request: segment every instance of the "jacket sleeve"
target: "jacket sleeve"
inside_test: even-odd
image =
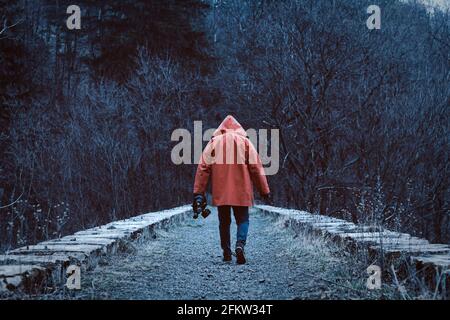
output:
[[[267,180],[262,163],[260,157],[252,143],[248,140],[248,155],[247,164],[251,179],[261,195],[265,195],[270,193],[270,191]]]
[[[213,155],[212,141],[210,141],[205,148],[200,158],[195,177],[193,192],[195,194],[205,194],[211,172],[211,167],[212,163]]]

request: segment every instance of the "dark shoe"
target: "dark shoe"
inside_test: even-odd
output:
[[[243,247],[239,246],[237,246],[236,249],[237,264],[244,264],[246,263],[245,254],[244,256],[244,251]]]
[[[232,261],[232,256],[231,251],[229,252],[224,252],[223,255],[223,260],[224,262],[228,262]]]
[[[224,262],[228,262],[232,261],[232,257],[231,254],[229,255],[225,255],[223,256],[223,260]]]

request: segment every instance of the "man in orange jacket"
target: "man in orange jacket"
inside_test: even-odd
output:
[[[260,158],[256,150],[247,136],[245,131],[235,118],[229,115],[223,121],[213,134],[212,138],[204,150],[198,165],[194,185],[194,197],[193,210],[197,211],[199,197],[202,209],[206,207],[205,191],[211,175],[212,195],[212,204],[218,207],[220,235],[224,261],[231,261],[232,257],[230,241],[231,207],[234,214],[237,226],[237,238],[235,250],[238,265],[246,262],[244,251],[244,247],[246,243],[249,224],[249,207],[253,205],[253,190],[252,183],[256,186],[264,200],[270,201],[270,191]]]

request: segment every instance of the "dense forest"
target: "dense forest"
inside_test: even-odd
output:
[[[209,128],[217,126],[226,114],[232,114],[246,127],[280,129],[280,171],[269,179],[275,205],[297,208],[363,223],[376,224],[422,236],[434,242],[450,242],[449,189],[450,22],[449,12],[430,10],[416,2],[376,0],[381,9],[381,30],[368,30],[366,8],[375,1],[355,0],[150,0],[76,1],[81,10],[81,30],[68,30],[66,8],[73,3],[65,0],[0,0],[0,251],[68,233],[109,221],[191,202],[195,165],[175,165],[170,160],[172,131],[177,128],[192,128],[194,120],[201,120]]]

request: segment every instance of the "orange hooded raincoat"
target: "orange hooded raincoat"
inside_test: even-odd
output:
[[[212,138],[204,149],[197,168],[194,185],[194,194],[204,194],[206,190],[210,175],[211,176],[212,196],[212,204],[215,206],[230,205],[235,206],[252,206],[254,201],[252,182],[256,187],[262,196],[270,193],[268,184],[260,158],[255,148],[247,136],[245,131],[235,118],[229,115],[223,121],[213,134]]]

